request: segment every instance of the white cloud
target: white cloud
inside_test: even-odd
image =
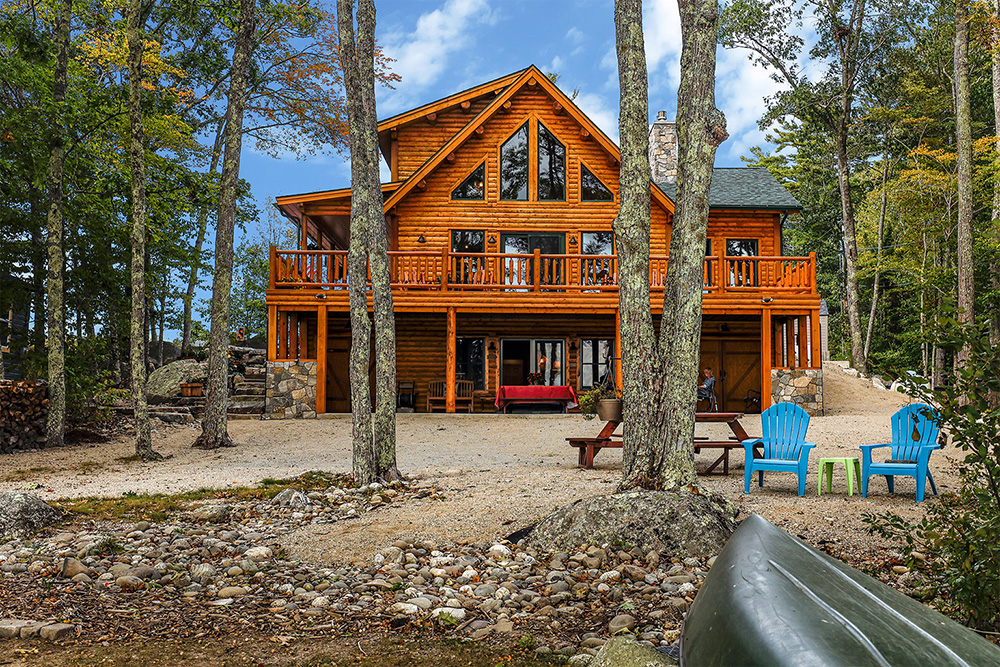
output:
[[[574,26],[569,29],[564,38],[574,44],[581,44],[585,41],[586,37],[584,33],[580,30]]]
[[[543,72],[548,73],[555,73],[562,74],[562,70],[565,64],[563,60],[560,56],[556,55],[548,65],[543,68]]]
[[[643,23],[644,40],[648,72],[651,83],[651,96],[668,91],[676,91],[679,84],[680,69],[681,35],[679,13],[676,0],[653,0],[644,4]]]
[[[412,31],[397,30],[380,36],[380,42],[386,54],[395,59],[391,66],[393,71],[402,78],[395,90],[380,90],[379,109],[391,113],[408,107],[423,90],[433,85],[447,69],[451,55],[466,46],[472,32],[471,27],[475,23],[490,24],[496,20],[495,14],[491,11],[488,0],[448,0],[438,9],[420,15]]]
[[[618,114],[617,105],[610,105],[604,97],[598,94],[590,93],[580,93],[574,102],[601,130],[617,143],[619,137],[618,126]]]

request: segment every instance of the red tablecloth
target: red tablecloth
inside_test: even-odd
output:
[[[577,406],[575,394],[571,386],[515,385],[503,385],[499,387],[495,402],[496,408],[503,409],[506,405],[515,404],[546,403],[561,403],[568,409]]]

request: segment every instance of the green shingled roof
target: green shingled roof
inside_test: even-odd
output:
[[[710,193],[710,207],[715,208],[726,208],[768,210],[801,210],[802,206],[770,173],[766,168],[758,167],[746,168],[714,168]],[[656,184],[672,201],[676,201],[676,184],[663,182]]]

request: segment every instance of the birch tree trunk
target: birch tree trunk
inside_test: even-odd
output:
[[[233,257],[233,240],[239,179],[241,147],[245,104],[250,72],[250,60],[256,23],[256,0],[240,0],[240,13],[233,56],[233,62],[225,121],[223,166],[220,183],[218,217],[216,226],[215,257],[212,304],[212,319],[209,346],[209,364],[206,409],[202,424],[203,430],[193,447],[208,449],[234,445],[228,433],[228,359],[230,303]]]
[[[955,17],[956,27],[954,58],[955,74],[958,205],[957,238],[958,317],[961,322],[971,325],[975,321],[973,237],[972,220],[974,211],[972,161],[971,101],[969,63],[969,17],[967,0],[957,0]],[[971,342],[966,342],[958,356],[959,363],[964,363],[971,353]]]
[[[193,318],[192,314],[194,293],[197,286],[201,253],[206,235],[209,212],[208,204],[202,206],[199,212],[199,223],[194,252],[185,294],[183,298],[182,335],[181,350],[182,356],[191,353],[191,342]],[[216,133],[208,174],[210,180],[217,173],[224,127],[221,122]]]
[[[657,348],[650,307],[650,290],[648,274],[650,245],[650,168],[648,158],[648,85],[642,25],[641,0],[615,0],[616,47],[618,59],[621,102],[619,122],[621,152],[619,213],[613,224],[619,264],[619,301],[622,349],[617,351],[622,360],[623,420],[623,475],[619,490],[643,486],[654,486],[653,471],[660,469],[662,461],[661,443],[657,429],[655,406],[662,387],[663,365]]]
[[[132,371],[132,388],[136,434],[135,455],[144,460],[155,460],[161,458],[152,448],[146,389],[146,368],[143,336],[146,301],[145,277],[146,195],[144,168],[144,133],[141,104],[142,89],[143,25],[141,0],[130,0],[126,27],[128,50],[129,94],[130,154],[132,209],[133,222],[131,236],[131,289],[132,307],[130,333],[130,355]]]
[[[672,489],[696,483],[693,445],[701,336],[705,252],[709,211],[709,193],[717,147],[728,138],[725,116],[715,106],[716,41],[718,17],[718,0],[678,0],[682,33],[681,74],[677,110],[678,154],[677,200],[672,228],[660,333],[660,347],[664,364],[664,376],[658,414],[662,442],[660,467],[650,471],[657,481],[657,488]]]
[[[57,53],[53,84],[53,126],[51,130],[50,149],[47,183],[49,205],[47,219],[47,307],[48,393],[50,402],[46,429],[47,447],[61,446],[64,440],[66,416],[65,349],[64,255],[63,184],[65,129],[65,108],[70,40],[71,34],[72,0],[61,0],[56,34]]]
[[[349,121],[352,181],[352,197],[348,259],[349,269],[349,292],[352,339],[349,367],[352,413],[352,468],[355,485],[367,484],[377,479],[379,473],[373,438],[369,372],[371,348],[371,322],[369,318],[367,300],[367,260],[373,226],[384,223],[381,188],[371,188],[371,164],[369,156],[370,128],[366,122],[361,59],[367,48],[363,41],[374,37],[374,6],[366,7],[371,1],[362,0],[358,13],[358,37],[356,42],[354,26],[354,0],[338,0],[337,7],[341,62]],[[377,163],[375,165],[374,183],[378,186]]]

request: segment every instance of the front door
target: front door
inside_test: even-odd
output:
[[[327,345],[326,394],[326,411],[330,413],[351,413],[351,395],[349,373],[350,351],[351,342],[350,331],[348,330],[340,335],[329,337]],[[370,357],[369,375],[370,395],[374,395],[375,367],[374,340],[372,346]]]
[[[564,341],[560,339],[501,339],[501,385],[525,385],[532,384],[553,386],[558,385],[565,385]]]
[[[746,398],[750,390],[760,391],[760,342],[749,340],[703,340],[701,346],[699,370],[699,384],[702,378],[702,370],[707,367],[712,368],[716,379],[715,391],[720,411],[740,412],[744,410]],[[707,409],[706,403],[701,402],[698,409]]]

